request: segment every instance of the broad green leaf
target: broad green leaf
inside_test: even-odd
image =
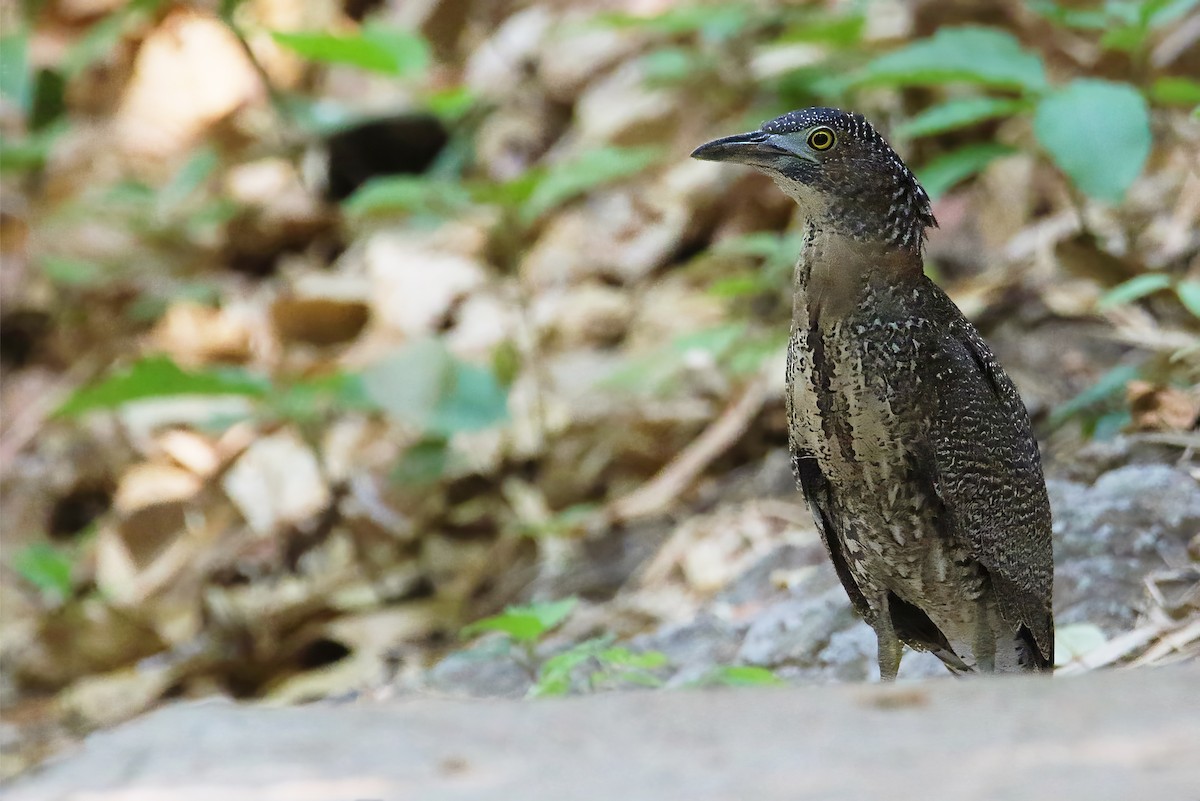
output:
[[[28,114],[32,100],[32,83],[28,60],[28,33],[21,26],[0,37],[0,96],[6,99],[23,113]]]
[[[1191,79],[1180,77],[1169,76],[1156,79],[1149,91],[1149,96],[1154,102],[1164,105],[1192,106],[1200,102],[1200,82]]]
[[[1012,148],[994,143],[985,143],[968,146],[943,155],[917,169],[916,173],[922,185],[931,198],[938,198],[955,185],[982,170],[995,159],[1014,152]]]
[[[712,296],[720,298],[734,298],[755,295],[763,291],[763,284],[757,277],[752,276],[736,276],[717,280],[709,287],[708,292]]]
[[[1057,166],[1088,196],[1112,203],[1119,203],[1142,170],[1151,150],[1151,134],[1148,108],[1145,100],[1135,88],[1127,84],[1088,79],[1080,79],[1050,93],[1039,102],[1034,119],[1034,133]]]
[[[762,686],[779,686],[785,683],[767,668],[752,666],[726,666],[714,670],[702,679],[701,683],[708,685],[721,685],[735,687]]]
[[[615,667],[644,670],[654,669],[666,665],[668,661],[666,655],[658,651],[633,652],[626,647],[608,647],[596,656],[601,661]]]
[[[1065,7],[1049,0],[1026,0],[1027,7],[1035,13],[1063,27],[1085,30],[1103,30],[1110,22],[1108,16],[1102,8],[1086,9],[1077,9]]]
[[[690,48],[678,47],[664,47],[647,53],[639,61],[643,74],[648,82],[667,83],[683,81],[693,77],[701,70],[702,54]]]
[[[1022,48],[1018,40],[1006,32],[984,27],[967,26],[940,29],[935,35],[873,60],[855,79],[855,83],[870,85],[934,85],[955,82],[965,82],[1037,93],[1048,87],[1044,67],[1039,56]]]
[[[896,135],[904,137],[920,137],[938,134],[968,126],[985,120],[1011,116],[1027,109],[1030,105],[1020,100],[985,97],[974,97],[947,101],[927,109],[896,128]]]
[[[461,118],[478,102],[478,98],[472,90],[465,86],[454,86],[426,95],[425,102],[430,112],[445,120],[454,121]]]
[[[449,464],[448,444],[444,438],[436,437],[428,437],[406,449],[392,474],[392,479],[398,483],[409,485],[424,485],[432,483],[444,475]]]
[[[1130,303],[1134,301],[1170,287],[1172,282],[1171,277],[1163,273],[1146,273],[1127,280],[1105,293],[1097,302],[1097,307],[1102,310]]]
[[[529,197],[521,209],[522,220],[532,222],[546,212],[595,188],[636,174],[641,172],[661,157],[661,150],[656,147],[639,147],[633,148],[605,147],[585,152],[573,159],[548,169],[533,187]]]
[[[33,170],[42,167],[47,160],[55,141],[67,128],[60,123],[26,135],[15,140],[7,136],[0,137],[0,172]]]
[[[541,602],[518,606],[510,606],[501,614],[482,619],[463,628],[460,636],[469,637],[492,631],[504,632],[518,642],[533,642],[562,623],[574,609],[578,602],[576,598],[570,597],[558,601]]]
[[[94,262],[72,258],[47,255],[41,258],[38,263],[43,274],[53,282],[63,286],[93,286],[100,282],[105,274],[102,267]]]
[[[166,356],[153,356],[142,359],[124,370],[96,384],[79,389],[55,412],[59,416],[73,417],[89,411],[115,408],[130,402],[152,398],[188,395],[231,395],[263,398],[269,390],[269,383],[264,379],[234,368],[194,371],[185,371]]]
[[[394,355],[371,366],[360,375],[365,396],[375,405],[393,417],[416,427],[425,433],[444,436],[491,427],[507,419],[507,396],[490,370],[456,360],[440,341],[430,339],[412,342]]]
[[[453,377],[453,358],[441,343],[430,338],[410,343],[393,355],[370,366],[359,375],[367,398],[391,416],[424,430],[443,396],[449,391]]]
[[[372,178],[343,202],[342,206],[345,212],[353,216],[363,216],[372,214],[404,212],[429,214],[439,216],[452,216],[468,208],[473,200],[471,192],[460,183],[405,175]]]
[[[412,32],[378,26],[368,25],[358,35],[340,35],[322,32],[273,32],[272,36],[276,42],[310,60],[326,63],[343,64],[395,76],[413,75],[426,69],[430,60],[428,45],[422,37]]]
[[[854,45],[860,42],[865,29],[866,17],[860,13],[855,13],[844,16],[831,17],[822,9],[819,13],[809,15],[807,19],[790,24],[776,40],[783,43],[796,42],[811,42],[842,47]]]
[[[1200,318],[1200,280],[1185,279],[1179,282],[1175,287],[1177,295],[1180,301],[1194,317]]]
[[[28,546],[15,556],[14,567],[19,575],[43,593],[59,603],[70,597],[72,589],[72,560],[68,555],[46,543],[36,543]]]
[[[496,379],[491,370],[477,365],[456,361],[452,366],[451,382],[448,390],[440,399],[426,427],[427,431],[448,436],[460,432],[476,431],[492,427],[508,420],[507,394]]]

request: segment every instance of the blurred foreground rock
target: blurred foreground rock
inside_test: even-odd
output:
[[[704,692],[622,693],[560,701],[482,703],[423,700],[386,704],[268,708],[207,702],[171,706],[89,739],[81,749],[11,788],[9,801],[141,801],[148,799],[252,801],[344,801],[348,799],[454,801],[473,799],[674,801],[844,799],[922,799],[936,796],[987,801],[1191,799],[1200,785],[1200,716],[1195,697],[1200,671],[1195,667],[1111,672],[1072,679],[1004,678],[891,686]]]

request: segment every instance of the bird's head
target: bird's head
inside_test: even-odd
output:
[[[696,159],[742,163],[766,173],[816,221],[854,239],[919,250],[928,227],[936,225],[928,196],[903,161],[862,115],[831,108],[817,107],[794,111],[764,123],[759,130],[718,139],[698,147],[691,155]]]

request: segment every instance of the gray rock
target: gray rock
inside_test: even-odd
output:
[[[395,702],[274,708],[209,702],[175,704],[87,740],[82,748],[4,789],[8,801],[79,801],[308,799],[312,801],[367,799],[574,801],[637,801],[754,799],[758,801],[901,801],[937,797],[993,801],[1195,799],[1200,780],[1200,719],[1193,701],[1200,671],[1194,666],[1099,673],[1065,680],[1025,677],[936,682],[896,687],[811,687],[751,691],[621,693],[556,701],[488,703],[416,699]]]
[[[1056,617],[1059,624],[1091,622],[1111,635],[1132,626],[1145,597],[1144,578],[1154,571],[1187,563],[1187,544],[1200,528],[1200,485],[1186,473],[1165,465],[1129,465],[1106,473],[1090,486],[1070,481],[1050,480],[1048,485],[1054,517],[1056,579],[1055,586]]]
[[[496,647],[497,641],[492,640],[475,647],[450,654],[425,674],[424,690],[460,697],[484,697],[523,698],[533,684],[531,674],[511,656]]]

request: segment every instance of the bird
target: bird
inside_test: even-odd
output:
[[[1054,664],[1053,571],[1050,509],[1038,447],[1022,397],[976,329],[941,288],[923,273],[923,251],[928,229],[937,225],[930,198],[906,164],[863,115],[834,108],[816,107],[793,111],[766,122],[758,130],[717,139],[700,146],[690,155],[700,160],[744,164],[767,175],[800,206],[804,241],[795,268],[785,396],[792,467],[832,563],[853,605],[877,636],[880,680],[896,679],[905,646],[934,653],[953,674],[1051,672]]]

